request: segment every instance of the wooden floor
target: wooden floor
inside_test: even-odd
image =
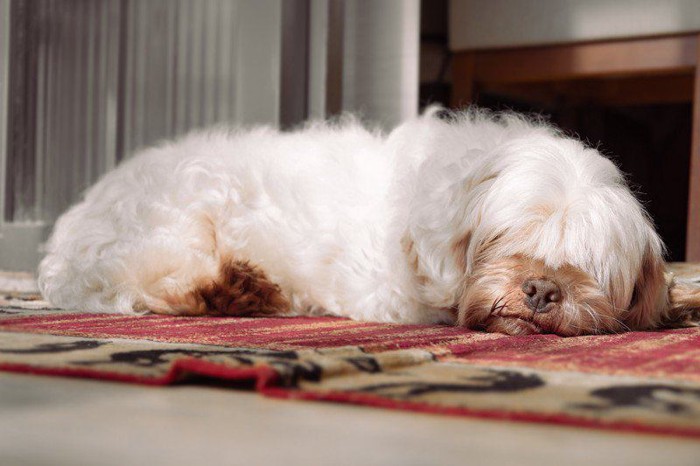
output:
[[[249,466],[278,465],[449,465],[453,464],[602,466],[607,465],[700,465],[700,442],[657,436],[621,434],[592,430],[458,418],[313,402],[266,399],[253,393],[222,388],[186,386],[158,388],[85,380],[0,373],[0,465],[180,465],[239,464]]]

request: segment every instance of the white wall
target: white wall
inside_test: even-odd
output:
[[[700,31],[700,0],[450,0],[450,46],[452,50],[478,49],[560,43]]]

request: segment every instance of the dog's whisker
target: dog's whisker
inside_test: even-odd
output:
[[[493,313],[500,312],[503,307],[499,304],[503,301],[504,297],[502,296],[494,300],[489,312],[489,316],[495,314]]]
[[[620,331],[617,330],[619,329],[613,329],[612,333],[617,333],[626,332],[631,330],[631,328],[621,320],[613,316],[609,316],[609,318],[619,325],[620,329]]]

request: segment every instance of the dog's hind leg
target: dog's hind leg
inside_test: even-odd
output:
[[[63,308],[93,312],[150,312],[175,315],[240,315],[254,313],[282,313],[288,310],[288,303],[280,288],[260,269],[233,251],[223,252],[230,248],[219,243],[215,224],[206,213],[184,215],[174,214],[156,218],[157,224],[139,231],[128,231],[120,237],[114,230],[114,225],[101,217],[85,221],[64,221],[57,226],[58,236],[40,267],[39,282],[43,295],[55,305]],[[144,219],[135,225],[147,224]]]
[[[199,239],[195,243],[191,241],[173,250],[165,259],[161,253],[161,261],[153,269],[155,276],[141,278],[141,284],[151,281],[152,286],[143,287],[143,304],[145,309],[157,313],[180,315],[237,315],[260,314],[282,314],[287,312],[290,306],[279,285],[273,282],[264,271],[220,242],[219,238],[225,236],[218,233],[218,229],[209,215],[201,214],[199,220],[189,228],[196,228],[189,237]],[[174,259],[170,273],[162,267],[163,262]],[[155,262],[149,261],[152,267]]]

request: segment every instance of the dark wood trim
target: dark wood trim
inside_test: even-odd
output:
[[[451,99],[451,106],[457,108],[463,107],[468,105],[474,101],[474,60],[475,54],[472,52],[463,52],[453,58],[453,85]]]
[[[478,92],[485,92],[517,98],[527,101],[535,101],[544,105],[555,105],[565,99],[569,105],[587,105],[594,104],[616,106],[625,106],[686,103],[693,101],[694,85],[694,72],[680,74],[628,77],[600,78],[576,80],[528,83],[479,83]]]
[[[287,0],[282,3],[281,65],[280,126],[284,129],[292,128],[302,123],[308,116],[309,46],[310,0]]]
[[[689,184],[688,215],[686,245],[686,261],[700,261],[700,67],[696,65],[695,72],[695,81],[693,107],[692,140],[689,173]],[[696,63],[700,63],[700,48],[696,52]],[[697,35],[698,41],[700,41],[700,35]]]
[[[325,112],[327,117],[339,115],[342,111],[343,87],[344,35],[345,5],[344,0],[330,0],[328,4],[327,33],[327,44],[326,65],[327,69],[326,80]]]
[[[118,47],[116,90],[117,94],[116,103],[115,152],[115,164],[127,157],[124,138],[127,117],[125,108],[126,100],[127,65],[128,15],[131,0],[123,0],[118,5],[119,10]],[[181,14],[179,4],[174,8],[176,17],[175,24],[178,24],[177,15]],[[173,105],[173,109],[174,113],[172,121],[177,122],[177,105]],[[178,75],[176,71],[174,74],[173,90],[177,89],[177,83]],[[178,69],[176,61],[173,66],[174,71]],[[174,54],[175,61],[178,59],[178,55]],[[176,102],[176,96],[173,96],[173,102]]]
[[[4,216],[6,221],[22,220],[31,212],[22,212],[22,208],[31,208],[35,205],[36,163],[35,149],[36,137],[37,61],[37,29],[36,4],[31,0],[18,0],[10,3],[10,26],[8,97],[8,120],[6,173],[12,176],[6,176]]]

